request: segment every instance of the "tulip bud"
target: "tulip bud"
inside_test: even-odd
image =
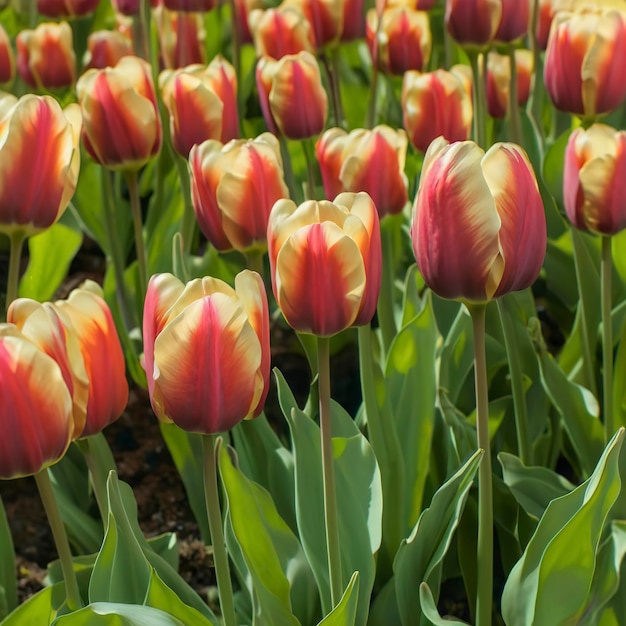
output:
[[[624,184],[626,180],[626,131],[618,131],[604,124],[594,124],[586,130],[578,128],[570,135],[565,154],[563,185],[563,194],[566,213],[573,225],[582,230],[588,230],[604,235],[613,235],[626,228],[626,205],[624,201]]]
[[[436,137],[441,136],[450,141],[460,141],[468,139],[470,135],[473,115],[471,84],[465,77],[455,71],[448,71],[440,69],[430,73],[421,74],[415,71],[408,71],[403,78],[402,96],[403,124],[413,145],[420,151],[425,152],[430,144]]]
[[[76,60],[73,48],[72,30],[67,22],[40,24],[33,30],[23,30],[16,37],[17,55],[17,69],[22,79],[31,87],[37,89],[56,89],[65,88],[73,85],[76,79]]]
[[[361,39],[365,36],[364,0],[343,0],[343,25],[340,38],[343,42]]]
[[[300,139],[309,138],[318,134],[323,130],[326,118],[328,105],[327,96],[321,81],[321,75],[317,61],[311,53],[303,51],[295,55],[288,55],[277,61],[268,57],[260,58],[256,70],[256,80],[263,115],[269,130],[275,134],[279,133],[290,139]]]
[[[277,200],[290,196],[284,180],[282,161],[278,139],[270,133],[264,133],[255,139],[245,140],[234,140],[225,145],[215,141],[207,141],[192,148],[189,158],[193,205],[200,228],[210,242],[219,250],[235,249],[244,251],[254,246],[265,248],[268,219],[271,209]]]
[[[292,55],[304,50],[313,52],[314,48],[311,26],[302,13],[297,7],[282,4],[277,7],[264,10],[256,9],[250,13],[248,23],[254,42],[256,53],[258,57],[266,56],[279,59],[287,55]]]
[[[547,91],[555,107],[560,110],[576,114],[591,120],[597,115],[608,112],[620,105],[626,96],[626,82],[623,78],[624,60],[626,56],[626,14],[614,9],[605,12],[587,11],[576,13],[561,12],[556,15],[553,21],[545,57],[544,78]]]
[[[205,48],[204,44],[205,34],[203,18],[202,14],[197,13],[171,12],[161,6],[155,12],[162,64],[165,68],[172,69],[180,68],[195,64],[205,64]]]
[[[502,16],[502,0],[446,0],[445,24],[448,31],[454,40],[461,45],[484,46],[492,42],[500,24]],[[511,0],[515,2],[521,2],[524,0]]]
[[[235,16],[237,32],[239,37],[239,41],[241,44],[250,43],[253,41],[248,22],[249,17],[252,11],[259,9],[263,10],[267,8],[265,0],[234,0],[235,8]]]
[[[505,118],[509,103],[509,94],[511,78],[511,69],[510,60],[508,56],[491,51],[488,55],[487,62],[487,101],[489,116],[496,118]],[[517,100],[519,105],[525,104],[529,98],[531,78],[533,69],[533,56],[531,51],[519,48],[515,53],[515,57],[517,81]]]
[[[408,181],[404,171],[408,139],[406,133],[402,130],[397,131],[388,126],[382,125],[370,130],[358,129],[349,133],[339,128],[329,129],[320,137],[316,145],[316,152],[322,175],[326,197],[334,197],[343,191],[354,192],[366,191],[372,199],[381,218],[388,214],[395,214],[401,212],[408,200]]]
[[[382,21],[379,28],[377,10],[372,8],[367,14],[366,31],[366,38],[372,57],[384,72],[396,75],[400,75],[409,70],[417,70],[421,71],[428,61],[432,47],[432,41],[428,14],[423,11],[418,11],[402,7],[387,7],[382,14]]]
[[[98,70],[89,70],[78,79],[77,88],[78,98],[84,117],[83,138],[85,148],[96,161],[107,168],[125,170],[137,170],[147,163],[159,151],[161,143],[161,131],[160,120],[150,66],[138,57],[128,56],[122,58],[115,67]]]
[[[298,8],[311,25],[315,45],[318,49],[326,45],[338,41],[343,29],[343,11],[342,0],[286,0],[282,3],[293,6]]]
[[[81,124],[79,107],[75,104],[69,105],[64,111],[53,97],[28,94],[18,100],[11,96],[3,99],[0,105],[0,184],[0,232],[10,235],[19,231],[28,237],[48,228],[58,220],[66,209],[75,190],[79,173],[80,153],[78,146]]]
[[[268,304],[262,279],[257,273],[245,270],[235,278],[235,290],[221,280],[208,277],[193,280],[185,285],[170,274],[157,274],[151,278],[146,297],[143,322],[144,358],[151,402],[158,419],[172,421],[185,431],[208,434],[227,431],[242,420],[256,417],[262,410],[269,388],[270,356]]]
[[[493,145],[486,153],[472,141],[450,143],[439,137],[430,146],[425,156],[419,187],[413,209],[411,235],[415,257],[426,284],[442,298],[482,302],[528,287],[536,280],[542,265],[546,248],[546,225],[543,204],[532,167],[525,152],[515,144],[501,143]]]
[[[538,9],[537,24],[535,33],[537,46],[542,50],[546,49],[552,22],[555,14],[560,11],[573,11],[579,0],[539,0],[538,5]]]
[[[87,43],[87,51],[84,62],[85,70],[92,69],[103,69],[107,67],[113,67],[125,56],[133,56],[134,54],[132,41],[122,33],[118,31],[101,30],[93,32],[88,36]]]
[[[72,411],[72,400],[57,362],[38,348],[30,341],[12,324],[1,324],[0,329],[0,378],[2,382],[2,404],[0,408],[0,479],[9,479],[35,474],[61,459],[70,443],[73,428]]]
[[[196,12],[203,13],[211,11],[216,5],[216,0],[163,0],[163,4],[165,8],[171,11],[184,12]]]
[[[43,15],[58,19],[84,16],[94,12],[98,5],[99,0],[37,0],[37,11]]]
[[[530,3],[531,0],[501,0],[502,10],[500,21],[494,37],[495,41],[509,43],[526,36],[530,25],[531,10]]]
[[[15,56],[6,30],[0,24],[0,86],[9,84],[13,81],[15,74]]]
[[[212,59],[206,69],[206,73],[209,83],[224,105],[222,117],[222,128],[221,141],[226,142],[239,137],[239,121],[237,105],[237,92],[238,88],[236,72],[232,64],[227,61],[223,56],[219,54]]]
[[[332,201],[308,201],[298,206],[290,200],[281,200],[275,204],[270,215],[268,230],[268,247],[274,296],[287,322],[297,331],[322,336],[331,336],[351,326],[368,324],[375,312],[380,288],[382,256],[378,213],[371,198],[365,193],[342,193]]]

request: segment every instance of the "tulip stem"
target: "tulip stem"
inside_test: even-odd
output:
[[[471,304],[469,308],[472,320],[473,331],[477,436],[478,448],[485,451],[479,469],[478,497],[479,501],[477,556],[477,581],[476,626],[491,626],[493,586],[493,516],[492,477],[489,430],[488,401],[488,389],[485,344],[485,324],[486,304]]]
[[[526,399],[523,381],[523,376],[518,355],[519,348],[512,316],[507,309],[507,304],[514,304],[510,293],[502,298],[496,299],[502,328],[509,367],[515,417],[515,423],[519,457],[524,465],[529,466],[533,464],[533,450],[528,436],[527,425],[528,421]]]
[[[481,61],[484,55],[476,50],[469,50],[468,54],[471,64],[473,79],[474,133],[474,141],[482,148],[486,148],[486,129],[485,125],[486,97],[484,77],[484,73]]]
[[[337,62],[331,64],[326,53],[322,52],[320,56],[320,59],[325,72],[329,87],[331,98],[331,106],[333,113],[334,125],[338,127],[343,127],[344,123],[343,118],[343,114],[341,102],[340,88],[338,80]],[[335,53],[332,53],[334,61],[337,58]]]
[[[539,0],[533,0],[532,9],[531,25],[529,31],[530,47],[533,58],[533,72],[532,93],[527,104],[527,111],[536,131],[536,135],[541,145],[542,153],[545,141],[544,137],[543,114],[543,95],[544,91],[543,74],[543,62],[536,35],[539,18]]]
[[[334,458],[332,438],[330,402],[331,397],[330,388],[330,340],[326,337],[317,337],[318,355],[318,375],[320,424],[325,520],[327,549],[332,607],[336,607],[342,596],[342,583],[337,504],[334,471]]]
[[[401,249],[399,239],[402,226],[402,215],[394,216],[388,215],[381,222],[381,231],[383,263],[381,277],[381,286],[377,309],[378,322],[381,330],[385,355],[389,350],[391,344],[397,333],[397,327],[395,317],[395,258],[394,251]]]
[[[242,122],[244,118],[244,108],[242,83],[241,64],[241,46],[237,16],[237,4],[235,0],[229,0],[231,11],[231,25],[232,47],[232,63],[235,73],[237,88],[237,108],[239,128],[239,134],[242,135]]]
[[[511,140],[521,146],[523,145],[523,138],[521,124],[520,109],[518,101],[518,82],[515,49],[510,45],[508,52],[510,67],[509,107],[509,112],[510,134]]]
[[[289,148],[287,140],[282,135],[279,138],[280,149],[283,166],[285,177],[285,181],[289,190],[290,198],[296,202],[299,197],[297,190]]]
[[[149,38],[151,10],[149,0],[140,0],[138,14],[133,17],[132,27],[133,47],[137,54],[149,63],[151,62],[150,47],[150,42]]]
[[[181,233],[183,241],[183,254],[190,254],[191,252],[195,232],[196,220],[194,208],[192,202],[190,187],[190,179],[187,167],[187,160],[175,151],[174,158],[177,169],[182,192],[184,205],[183,212],[183,217],[181,227]]]
[[[307,181],[305,184],[304,194],[305,200],[315,200],[315,188],[316,190],[315,179],[314,162],[312,146],[312,142],[309,138],[301,140],[302,149],[305,157],[307,172]]]
[[[612,236],[603,235],[602,240],[601,273],[601,294],[603,363],[603,404],[604,426],[604,438],[606,446],[614,433],[613,396],[613,354],[612,321],[612,270],[613,266],[612,257]]]
[[[145,298],[148,280],[147,257],[143,236],[143,228],[141,208],[138,183],[138,175],[136,171],[131,171],[126,174],[127,183],[130,199],[131,211],[133,223],[136,252],[139,272],[139,285],[141,301]]]
[[[214,560],[220,604],[224,626],[236,626],[236,621],[228,557],[224,538],[220,503],[219,499],[217,475],[217,454],[221,445],[222,439],[214,434],[202,435],[203,447],[204,471],[204,486],[209,526],[213,547]]]
[[[73,565],[71,553],[65,528],[63,524],[47,468],[35,473],[35,479],[39,492],[50,526],[59,557],[65,583],[67,606],[72,612],[83,606]]]
[[[11,304],[17,297],[18,293],[21,259],[24,242],[26,241],[26,234],[22,231],[15,231],[10,237],[10,250],[8,274],[7,281],[6,302],[5,313]]]

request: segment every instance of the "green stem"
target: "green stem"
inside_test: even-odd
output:
[[[607,445],[615,431],[613,409],[613,362],[612,311],[612,253],[611,249],[612,237],[604,235],[602,239],[601,274],[601,303],[603,332],[602,336],[603,356],[603,399],[604,433],[605,445]]]
[[[577,285],[579,296],[580,322],[581,332],[582,354],[582,365],[585,378],[585,385],[593,394],[597,399],[598,393],[594,369],[595,359],[592,358],[593,352],[591,346],[591,339],[588,332],[587,315],[587,299],[581,275],[581,265],[580,258],[583,253],[583,243],[581,240],[579,232],[572,228],[571,233],[573,248],[573,253]]]
[[[378,322],[381,330],[385,355],[389,350],[391,344],[397,333],[397,327],[395,317],[395,252],[398,248],[398,236],[402,223],[398,220],[398,216],[387,216],[381,223],[381,230],[383,262],[380,294],[377,309]]]
[[[181,231],[183,242],[183,251],[186,255],[191,253],[194,238],[196,223],[196,219],[191,196],[189,173],[187,167],[187,160],[175,151],[174,158],[176,165],[184,203],[183,216]]]
[[[224,626],[236,626],[236,621],[228,558],[223,532],[221,511],[218,491],[217,470],[217,452],[222,440],[215,435],[203,435],[204,486],[209,526],[213,545],[214,559],[220,604]]]
[[[307,138],[301,141],[301,144],[305,158],[307,170],[307,181],[304,190],[304,195],[306,200],[311,200],[315,199],[315,171],[314,166],[315,160],[312,153],[313,153],[312,140]]]
[[[515,49],[510,45],[508,52],[510,67],[509,109],[510,136],[512,141],[520,145],[524,144],[521,126],[521,121],[520,110],[518,100],[518,87],[517,68],[515,56]]]
[[[523,376],[518,355],[519,349],[513,321],[505,303],[505,297],[510,305],[513,301],[510,294],[497,300],[498,310],[502,327],[510,374],[515,416],[515,422],[518,446],[518,454],[523,464],[527,466],[533,465],[533,452],[527,429],[528,421],[526,399],[523,381]]]
[[[75,440],[75,442],[82,454],[90,474],[94,494],[96,501],[104,527],[106,528],[109,513],[108,500],[106,485],[110,468],[105,468],[98,462],[97,453],[93,445],[92,439],[98,435],[91,437]],[[99,436],[104,437],[101,432]]]
[[[65,529],[55,497],[51,481],[47,469],[43,469],[34,476],[50,526],[59,557],[65,583],[67,603],[69,610],[74,611],[83,606],[72,561],[72,557]]]
[[[9,306],[18,296],[18,292],[20,272],[21,259],[24,242],[26,241],[26,235],[22,230],[13,232],[10,236],[10,252],[8,274],[7,280],[6,303],[5,312],[8,311]]]
[[[320,428],[322,460],[326,537],[331,597],[333,607],[337,606],[342,596],[343,589],[342,585],[338,517],[334,471],[334,459],[332,439],[330,404],[330,340],[326,337],[317,337],[318,353],[318,374],[319,394]]]
[[[543,116],[544,85],[543,80],[543,64],[540,50],[536,38],[536,33],[539,16],[539,0],[534,0],[532,6],[532,12],[531,25],[529,31],[530,47],[533,57],[533,73],[532,92],[527,105],[527,111],[532,122],[535,127],[537,136],[542,144],[541,147],[542,154],[545,141],[544,135]]]
[[[264,252],[260,247],[256,247],[246,250],[245,255],[247,268],[251,270],[257,272],[264,280]]]
[[[286,139],[280,135],[279,139],[280,149],[283,166],[285,177],[285,181],[289,190],[290,197],[294,202],[298,203],[299,194],[294,175],[292,162],[288,144]]]
[[[473,86],[474,130],[474,140],[480,147],[485,148],[486,136],[485,116],[486,112],[486,98],[484,78],[480,62],[481,54],[478,50],[470,50],[468,53],[471,65],[473,77]]]
[[[133,17],[132,30],[133,46],[136,54],[144,59],[149,63],[151,62],[150,41],[149,33],[150,31],[150,0],[140,0],[140,4],[139,13]]]
[[[488,390],[485,345],[485,322],[486,304],[476,304],[469,307],[473,328],[477,434],[478,448],[485,450],[479,469],[478,497],[479,501],[477,559],[477,583],[476,626],[491,626],[493,586],[493,513],[492,476],[489,431],[488,426]]]
[[[143,229],[141,209],[138,182],[138,173],[135,171],[130,171],[126,173],[126,177],[130,199],[131,210],[133,223],[135,245],[139,271],[139,286],[141,299],[142,303],[147,290],[148,277],[147,262],[147,256],[143,236]]]
[[[237,8],[235,0],[230,0],[231,16],[232,55],[232,64],[234,69],[238,87],[237,92],[237,106],[240,136],[243,136],[242,130],[242,126],[245,110],[243,98],[244,92],[241,71],[241,43],[239,39],[239,30],[237,22]]]
[[[320,55],[320,60],[324,69],[328,84],[331,98],[331,108],[333,115],[334,125],[338,127],[342,126],[343,120],[343,116],[338,82],[335,74],[334,69],[331,65],[327,55],[323,51]]]

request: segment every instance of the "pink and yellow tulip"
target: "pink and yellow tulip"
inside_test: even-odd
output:
[[[455,41],[461,45],[482,46],[489,44],[493,41],[500,24],[503,11],[502,0],[446,0],[445,22],[447,30]],[[516,3],[524,0],[511,0]]]
[[[626,131],[618,131],[604,124],[594,124],[588,129],[577,128],[570,136],[565,154],[563,185],[563,194],[566,213],[573,225],[582,230],[588,230],[604,235],[613,235],[626,228],[626,206],[623,201],[626,196]]]
[[[175,12],[169,11],[162,5],[154,12],[159,40],[160,61],[163,67],[170,69],[176,69],[195,64],[206,64],[206,55],[204,42],[205,34],[203,15],[199,13]]]
[[[370,130],[358,129],[349,133],[339,128],[333,128],[325,131],[316,144],[316,152],[327,197],[334,197],[342,192],[367,192],[373,200],[381,218],[386,215],[400,213],[408,201],[408,182],[404,170],[408,140],[406,133],[402,130],[397,131],[388,126],[382,125]]]
[[[285,4],[297,7],[309,22],[311,26],[314,43],[318,49],[324,46],[338,41],[341,35],[343,28],[343,4],[342,0],[286,0]]]
[[[169,11],[186,12],[193,12],[202,13],[210,11],[217,5],[216,0],[163,0],[163,4]]]
[[[450,143],[439,137],[431,145],[426,153],[418,191],[413,208],[411,235],[417,263],[426,283],[435,293],[445,298],[481,302],[530,286],[538,276],[546,251],[546,225],[543,204],[532,167],[524,150],[513,144],[497,143],[486,152],[471,141]]]
[[[505,55],[501,55],[492,50],[488,55],[487,64],[487,106],[490,117],[501,118],[505,117],[509,103],[509,98],[511,78],[511,69],[509,57]],[[515,51],[515,57],[517,81],[517,101],[519,105],[525,104],[529,98],[533,65],[533,58],[531,50],[519,49]]]
[[[145,302],[143,326],[145,367],[152,406],[159,419],[173,422],[188,432],[211,434],[227,431],[242,420],[256,417],[262,410],[269,387],[270,357],[268,305],[262,278],[254,272],[245,270],[236,276],[234,289],[222,281],[208,277],[193,280],[185,285],[171,274],[159,274],[151,277]]]
[[[84,16],[94,12],[98,5],[100,0],[37,0],[37,11],[43,15],[54,18],[68,18]]]
[[[322,337],[331,336],[353,325],[357,326],[369,323],[376,309],[381,279],[381,245],[378,213],[371,198],[365,193],[342,193],[332,201],[307,201],[298,206],[290,200],[281,200],[275,204],[270,215],[268,230],[268,247],[274,296],[287,322],[297,331]]]
[[[85,69],[103,69],[107,67],[113,67],[125,56],[133,56],[134,54],[132,41],[124,34],[118,31],[100,30],[90,34],[87,41],[87,53],[85,63]]]
[[[16,66],[15,57],[8,34],[4,28],[0,24],[0,86],[9,84],[14,80]]]

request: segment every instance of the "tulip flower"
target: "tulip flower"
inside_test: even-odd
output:
[[[594,124],[586,130],[578,128],[571,134],[566,148],[563,183],[564,202],[567,215],[572,224],[581,230],[588,230],[603,235],[613,235],[626,228],[626,207],[624,203],[626,178],[626,131],[617,131],[605,124]]]
[[[151,277],[145,302],[143,326],[145,367],[152,406],[159,419],[173,422],[186,431],[207,434],[227,431],[242,420],[256,417],[262,410],[269,387],[270,358],[268,305],[262,278],[254,272],[245,270],[236,276],[234,289],[222,281],[208,277],[193,280],[185,285],[171,274],[159,274]]]
[[[37,11],[43,15],[54,18],[68,18],[84,16],[94,12],[98,5],[99,0],[37,0]]]
[[[118,31],[100,30],[92,33],[88,36],[87,43],[87,51],[85,59],[85,69],[103,69],[107,67],[113,67],[125,56],[133,56],[134,54],[132,41],[124,34]]]
[[[279,59],[287,55],[292,55],[304,50],[314,52],[313,37],[311,27],[298,7],[283,4],[277,7],[264,10],[256,9],[250,12],[248,23],[258,57],[266,56]]]
[[[286,4],[297,7],[309,22],[312,28],[313,38],[316,48],[321,48],[326,45],[338,41],[343,29],[343,11],[342,0],[286,0]]]
[[[61,459],[70,443],[73,429],[72,410],[72,400],[59,366],[55,360],[46,354],[30,341],[13,324],[1,324],[0,329],[0,378],[2,382],[2,406],[0,410],[0,479],[10,479],[37,473]]]
[[[234,0],[236,25],[238,35],[240,44],[252,43],[253,41],[248,22],[249,17],[252,11],[258,9],[267,9],[266,2],[263,0]]]
[[[262,112],[269,130],[276,134],[281,134],[290,139],[300,139],[309,138],[318,134],[323,130],[328,108],[328,99],[321,81],[321,75],[317,61],[311,53],[303,51],[295,55],[288,55],[277,61],[268,57],[260,58],[256,70],[256,79]]]
[[[598,11],[587,10],[577,13],[560,12],[554,17],[546,52],[544,74],[546,88],[555,108],[575,114],[592,120],[596,115],[608,112],[620,105],[626,97],[626,83],[623,79],[626,55],[626,14],[618,10]]]
[[[314,334],[320,337],[329,337],[351,326],[367,325],[376,310],[381,278],[381,246],[378,213],[371,198],[365,193],[342,193],[332,201],[307,201],[298,206],[290,200],[277,201],[271,212],[268,227],[268,247],[274,296],[287,322],[297,331]]]
[[[495,118],[504,118],[508,108],[511,77],[511,67],[509,57],[492,51],[488,54],[487,63],[487,104],[489,115]],[[525,104],[529,98],[531,78],[533,69],[533,57],[531,51],[523,49],[515,50],[515,58],[517,77],[517,100],[520,105]]]
[[[218,54],[212,60],[206,68],[206,74],[212,88],[218,96],[224,105],[222,119],[222,132],[220,140],[226,142],[239,137],[239,121],[237,105],[237,93],[238,87],[235,69],[231,63],[226,60],[223,56]]]
[[[290,195],[284,180],[282,161],[278,139],[270,133],[264,133],[255,139],[247,140],[234,140],[225,145],[215,141],[208,141],[193,147],[189,156],[193,204],[200,228],[210,242],[219,250],[235,249],[244,251],[254,246],[265,248],[267,227],[270,212],[275,202]]]
[[[35,89],[57,89],[69,87],[76,81],[76,59],[73,47],[72,30],[67,22],[40,24],[33,30],[23,30],[16,36],[17,56],[17,66],[18,72],[26,84]]]
[[[343,25],[340,38],[342,42],[351,41],[358,39],[362,39],[365,35],[365,25],[363,5],[365,0],[343,0]]]
[[[169,11],[161,5],[155,12],[155,18],[159,40],[162,65],[168,69],[175,69],[184,67],[194,64],[205,64],[205,48],[204,44],[205,34],[203,18],[202,14],[198,13],[175,12]]]
[[[386,7],[382,14],[380,27],[379,28],[377,9],[371,9],[367,14],[366,31],[366,39],[372,56],[383,71],[396,75],[400,75],[409,70],[415,70],[422,71],[430,56],[432,45],[432,39],[428,14],[423,11],[418,11],[404,7]]]
[[[202,13],[210,11],[216,6],[216,0],[163,0],[163,4],[165,8],[171,11],[184,12],[197,12]]]
[[[439,69],[430,73],[421,74],[415,71],[408,71],[403,78],[402,95],[403,124],[413,145],[420,151],[425,152],[432,141],[438,136],[442,136],[449,141],[462,141],[469,138],[471,130],[473,111],[471,92],[471,82],[458,72]]]
[[[76,187],[78,177],[80,154],[78,148],[81,121],[79,107],[75,104],[69,105],[64,111],[53,97],[27,94],[18,100],[11,96],[0,101],[0,196],[0,231],[10,236],[19,232],[24,236],[31,236],[48,228],[59,219],[67,207]]]
[[[316,152],[327,197],[333,197],[344,191],[355,192],[363,191],[369,194],[375,205],[381,218],[387,214],[395,214],[401,212],[408,200],[408,182],[404,169],[408,140],[406,133],[402,130],[397,131],[382,124],[371,130],[358,129],[349,133],[339,128],[329,129],[320,137],[316,145]]]
[[[538,12],[537,23],[535,33],[537,46],[544,51],[546,48],[553,19],[556,13],[560,11],[573,11],[579,0],[539,0],[538,5]]]
[[[78,98],[84,117],[83,139],[86,150],[100,164],[108,168],[129,171],[136,171],[148,162],[159,151],[161,144],[161,131],[160,120],[150,66],[138,57],[128,56],[122,58],[115,67],[88,71],[79,78],[77,85]]]
[[[9,84],[13,81],[15,74],[15,56],[6,30],[0,24],[0,86]]]
[[[470,141],[449,144],[444,138],[437,138],[431,145],[426,154],[413,211],[411,234],[417,264],[427,285],[443,298],[482,302],[530,286],[536,279],[543,263],[546,246],[546,226],[543,205],[533,170],[526,154],[515,144],[497,143],[486,152]]]
[[[531,0],[501,0],[502,10],[500,21],[494,37],[495,41],[509,43],[526,36],[530,25],[531,9]]]
[[[492,42],[500,25],[503,9],[502,0],[446,0],[445,22],[447,30],[455,41],[461,45],[484,46]],[[524,0],[511,0],[516,3]]]

